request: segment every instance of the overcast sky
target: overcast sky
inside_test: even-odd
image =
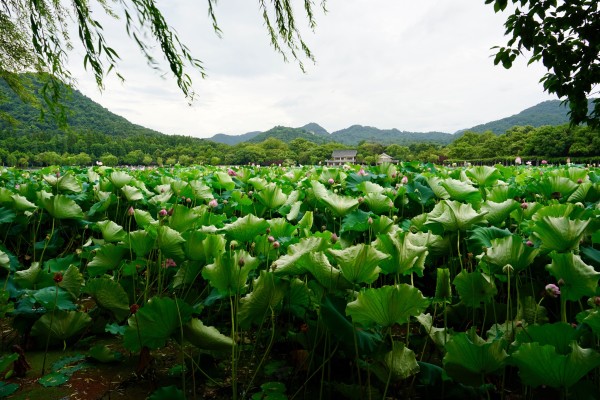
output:
[[[196,57],[203,61],[208,77],[203,79],[192,73],[197,100],[191,107],[166,70],[160,72],[149,68],[126,33],[123,22],[102,19],[107,41],[121,55],[119,70],[126,80],[123,84],[114,77],[106,80],[106,91],[98,91],[91,76],[83,71],[82,61],[75,56],[70,61],[80,91],[113,112],[135,123],[164,133],[208,137],[217,133],[238,134],[259,130],[264,131],[278,125],[298,127],[313,121],[332,132],[357,124],[380,128],[422,132],[435,131],[450,132],[513,115],[542,101],[555,98],[545,93],[539,80],[546,71],[540,63],[527,66],[527,60],[521,59],[509,70],[493,65],[493,46],[505,44],[503,24],[507,14],[494,14],[492,6],[474,0],[327,0],[327,14],[317,10],[316,17],[318,25],[314,33],[308,28],[300,6],[295,12],[305,40],[316,56],[316,63],[305,60],[306,74],[293,62],[286,63],[271,47],[257,1],[241,0],[220,0],[215,9],[223,34],[221,39],[214,34],[204,1],[170,0],[159,4],[167,19]]]

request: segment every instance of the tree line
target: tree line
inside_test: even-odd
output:
[[[53,134],[37,130],[33,133],[16,135],[8,130],[0,130],[0,164],[8,166],[29,167],[38,167],[50,165],[91,165],[100,161],[105,165],[186,165],[199,164],[226,165],[263,164],[310,165],[323,163],[330,158],[334,149],[357,149],[357,162],[365,164],[375,164],[380,154],[385,153],[398,160],[407,161],[417,160],[425,162],[491,160],[512,159],[517,156],[540,160],[545,159],[551,160],[582,157],[596,160],[600,155],[600,130],[584,126],[561,125],[535,128],[530,126],[513,127],[503,134],[465,132],[448,146],[428,143],[414,143],[406,146],[397,144],[386,145],[364,141],[354,147],[338,143],[315,143],[305,138],[297,138],[287,142],[274,138],[269,138],[259,143],[242,143],[230,145],[179,135],[163,135],[133,134],[121,136],[94,133],[87,131],[78,132],[72,129],[61,134]]]

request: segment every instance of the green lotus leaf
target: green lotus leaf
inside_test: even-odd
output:
[[[309,308],[311,301],[310,290],[305,282],[297,278],[292,278],[290,281],[290,285],[288,290],[286,293],[286,298],[284,302],[285,307],[289,307],[290,311],[297,317],[302,317],[306,314],[306,310]]]
[[[73,174],[73,173],[69,171],[65,174],[57,178],[56,175],[43,175],[43,179],[47,182],[52,186],[56,186],[59,191],[66,191],[76,193],[82,192],[82,188],[81,184]]]
[[[419,246],[423,246],[427,248],[430,255],[439,256],[448,255],[450,248],[449,238],[434,234],[430,231],[424,232],[419,231],[414,233],[411,232],[408,236],[408,240],[414,245]]]
[[[482,199],[481,194],[479,190],[468,183],[450,178],[439,181],[439,185],[445,188],[449,195],[449,198],[453,200],[462,201],[473,204],[479,203]]]
[[[110,182],[118,189],[120,189],[131,182],[133,178],[130,175],[123,171],[116,171],[111,173],[109,177]]]
[[[470,204],[465,204],[454,201],[443,200],[436,204],[433,210],[428,215],[428,221],[438,222],[443,226],[446,231],[463,231],[481,222],[485,221],[485,212],[476,212]]]
[[[300,212],[301,207],[303,203],[302,201],[297,201],[291,205],[288,212],[283,213],[288,221],[291,221],[297,218]],[[281,214],[281,210],[280,208],[280,212]]]
[[[600,335],[600,310],[596,309],[586,312],[580,313],[578,316],[578,322],[580,316],[584,316],[583,317],[580,322],[584,323],[589,326],[596,335]]]
[[[130,312],[128,295],[120,284],[112,279],[104,277],[93,279],[88,280],[83,291],[91,295],[91,296],[99,306],[112,312],[115,317],[119,322],[123,320],[128,316]]]
[[[169,202],[170,202],[172,197],[173,197],[173,193],[170,188],[170,185],[162,185],[167,187],[169,189],[162,192],[151,197],[148,201],[151,204],[157,207],[158,208],[162,207],[163,208],[167,207]]]
[[[354,231],[361,232],[368,231],[371,226],[369,223],[369,218],[375,219],[371,217],[374,215],[370,212],[366,212],[359,209],[357,209],[347,214],[343,219],[342,225],[340,233],[343,233],[349,231]]]
[[[268,183],[264,178],[257,176],[250,178],[247,182],[252,185],[255,189],[259,191],[264,189],[268,184]]]
[[[444,328],[438,328],[433,325],[433,317],[429,314],[419,314],[416,318],[423,327],[425,331],[436,346],[443,350],[446,344],[451,338],[451,334]]]
[[[18,360],[19,356],[20,355],[16,353],[12,353],[10,354],[2,355],[0,358],[0,371],[6,371],[14,361]]]
[[[53,280],[53,276],[44,269],[40,268],[39,262],[34,262],[28,269],[24,270],[16,271],[14,278],[15,283],[20,287],[25,289],[29,289],[52,286],[55,284]]]
[[[0,381],[0,398],[3,398],[8,396],[16,392],[19,388],[19,384],[13,383],[8,383]]]
[[[508,356],[505,350],[506,344],[503,339],[487,342],[478,336],[472,330],[468,333],[460,333],[455,335],[446,344],[446,354],[443,359],[444,367],[449,376],[461,383],[469,385],[478,386],[482,384],[483,376],[497,371],[504,367]]]
[[[547,198],[552,198],[554,193],[560,193],[561,198],[568,198],[577,188],[577,184],[571,180],[565,177],[555,176],[545,176],[544,178],[538,181],[536,186],[539,192]]]
[[[43,192],[38,192],[38,198],[43,207],[56,219],[83,219],[83,213],[81,208],[75,201],[64,195],[60,194],[56,195],[52,195],[42,191]]]
[[[511,356],[512,363],[518,367],[521,380],[524,384],[536,387],[543,385],[558,388],[569,388],[578,382],[592,370],[600,365],[600,354],[594,350],[581,348],[574,340],[570,346],[572,350],[566,355],[557,353],[555,347],[551,345],[542,345],[538,342],[521,344],[518,350],[514,352]]]
[[[555,277],[557,281],[563,281],[560,287],[561,295],[564,299],[572,301],[577,301],[586,296],[595,296],[600,276],[600,272],[596,272],[592,266],[585,264],[579,256],[572,253],[561,253],[553,252],[549,255],[552,259],[552,263],[546,266],[551,275]]]
[[[516,338],[517,340],[516,344],[536,342],[542,345],[552,345],[558,353],[566,355],[571,352],[571,343],[575,340],[577,340],[581,333],[568,323],[561,322],[551,324],[535,325],[529,325],[526,330],[519,331]]]
[[[450,304],[452,301],[452,292],[450,278],[450,270],[447,268],[437,268],[436,273],[436,286],[435,295],[433,300],[437,303],[445,303]]]
[[[342,250],[329,249],[329,251],[333,256],[336,261],[339,268],[346,279],[351,282],[356,284],[361,283],[372,283],[377,279],[381,270],[378,266],[381,260],[388,259],[389,255],[383,253],[374,247],[362,243]]]
[[[406,284],[402,284],[394,286],[386,286],[374,289],[367,289],[359,293],[355,301],[348,303],[346,310],[346,314],[352,317],[353,321],[367,327],[374,325],[378,325],[384,327],[389,327],[395,324],[403,324],[409,321],[411,316],[417,316],[423,312],[429,305],[429,300],[422,295],[421,291],[414,287]]]
[[[282,255],[271,265],[277,275],[294,275],[301,274],[307,271],[305,264],[307,261],[302,257],[309,253],[321,250],[324,246],[322,238],[313,236],[301,239],[299,243],[294,244],[288,247],[288,254]]]
[[[381,215],[373,218],[373,224],[370,225],[372,232],[376,235],[386,234],[393,232],[397,229],[397,225],[395,225],[393,220],[385,215]],[[361,210],[356,210],[359,211]],[[367,222],[368,224],[368,219]]]
[[[121,263],[125,254],[128,249],[122,245],[106,244],[97,250],[94,257],[91,262],[88,263],[87,268],[88,274],[93,277],[103,274],[110,270],[115,270]]]
[[[77,306],[72,301],[71,295],[65,290],[61,288],[57,288],[56,286],[50,286],[36,291],[33,295],[36,301],[49,311],[58,310],[76,310]]]
[[[202,272],[202,276],[223,295],[233,295],[237,293],[242,293],[247,288],[247,281],[249,273],[259,265],[259,260],[243,250],[236,250],[232,252],[227,252],[216,258],[214,263],[205,266]]]
[[[215,198],[210,187],[204,183],[198,180],[194,180],[189,182],[190,187],[192,188],[192,192],[195,197],[204,201],[208,202]]]
[[[72,297],[74,299],[78,298],[84,283],[84,278],[78,268],[74,265],[70,265],[64,273],[62,281],[57,285],[68,292]]]
[[[393,202],[390,198],[385,195],[381,193],[370,193],[364,196],[364,201],[372,212],[378,215],[386,214],[393,209]]]
[[[162,253],[165,257],[174,258],[183,258],[184,256],[183,248],[182,244],[185,240],[180,233],[173,229],[167,226],[159,226],[157,232],[157,239],[158,247]]]
[[[488,248],[492,246],[491,240],[506,237],[511,235],[510,231],[506,229],[500,229],[496,227],[475,227],[473,230],[469,231],[469,235],[466,240],[467,246],[468,251],[474,254],[481,254],[484,250],[484,248]]]
[[[436,176],[429,176],[425,179],[428,185],[438,199],[443,199],[445,200],[450,198],[450,195],[446,189],[441,184],[443,180]]]
[[[323,184],[317,181],[311,181],[311,184],[315,197],[320,201],[337,217],[342,217],[358,207],[358,200],[350,197],[337,195],[329,192]]]
[[[185,232],[183,236],[186,241],[184,244],[184,251],[187,258],[191,260],[200,261],[207,263],[211,263],[215,258],[220,256],[225,251],[226,241],[224,235],[216,234],[207,234],[200,231]]]
[[[11,223],[15,220],[16,216],[16,215],[15,211],[4,207],[0,207],[0,224],[7,224]]]
[[[204,325],[200,319],[192,318],[188,323],[183,326],[183,334],[185,339],[195,346],[203,350],[220,351],[230,350],[235,344],[231,338],[221,333],[214,327]]]
[[[125,243],[133,250],[138,258],[143,258],[154,248],[155,238],[146,231],[144,230],[137,230],[129,233],[126,237]]]
[[[504,201],[499,203],[488,200],[483,203],[481,207],[481,211],[485,212],[486,216],[486,220],[492,225],[499,225],[503,222],[506,221],[510,214],[510,213],[519,208],[519,203],[512,199],[508,199]]]
[[[89,357],[90,357],[102,363],[109,363],[122,360],[122,354],[118,352],[111,350],[107,345],[97,344],[89,349],[88,353]]]
[[[96,226],[101,230],[103,237],[106,242],[119,242],[125,240],[126,233],[121,226],[110,220],[101,221],[96,223]]]
[[[267,185],[261,190],[256,193],[255,196],[267,209],[272,210],[276,209],[283,205],[287,201],[287,196],[283,192],[278,185],[272,182]]]
[[[54,372],[47,374],[42,377],[38,379],[38,383],[45,387],[54,387],[59,386],[69,381],[70,377],[69,375],[58,372]]]
[[[172,216],[169,217],[169,227],[177,231],[182,233],[189,230],[194,229],[200,225],[200,216],[197,209],[191,209],[182,205],[174,205]]]
[[[86,312],[57,310],[52,313],[45,314],[36,321],[33,325],[31,332],[33,336],[44,338],[50,337],[51,340],[56,340],[63,341],[71,337],[76,335],[91,324],[92,320]]]
[[[306,211],[300,221],[298,221],[297,227],[305,232],[305,236],[310,236],[310,232],[314,222],[314,216],[312,211]]]
[[[10,271],[10,259],[8,255],[8,254],[1,250],[0,251],[0,267],[1,267],[9,271]]]
[[[538,219],[535,223],[532,229],[535,236],[542,240],[542,248],[561,252],[565,252],[577,249],[580,241],[590,220],[571,220],[565,216],[559,217],[544,216]]]
[[[346,349],[354,354],[358,350],[358,355],[371,355],[375,353],[377,349],[381,344],[381,336],[375,333],[370,332],[354,325],[345,314],[344,310],[347,305],[344,299],[330,295],[324,295],[319,306],[322,322],[325,327]]]
[[[517,192],[513,186],[505,184],[499,184],[492,187],[493,188],[486,187],[486,200],[500,203],[510,199],[515,199],[513,198],[517,196]]]
[[[127,185],[124,186],[120,188],[121,191],[129,202],[133,202],[141,200],[145,197],[144,196],[142,192],[139,188]]]
[[[423,206],[430,202],[430,200],[434,199],[436,196],[433,190],[428,186],[424,185],[417,181],[412,181],[406,185],[407,194],[410,199],[414,201]],[[438,187],[442,190],[445,190],[440,186]]]
[[[142,227],[146,228],[149,226],[158,226],[158,221],[153,218],[149,212],[143,210],[135,209],[134,214],[134,218],[137,224]]]
[[[48,261],[44,262],[43,267],[49,271],[53,273],[58,272],[65,272],[70,265],[75,264],[80,264],[80,259],[75,253],[71,253],[65,257],[61,257],[48,260]]]
[[[502,175],[495,167],[485,166],[476,166],[468,169],[464,172],[470,179],[474,181],[480,186],[490,187],[495,185],[499,179],[502,179]]]
[[[416,359],[415,354],[411,349],[405,347],[404,343],[397,343],[393,345],[393,350],[385,354],[383,358],[383,361],[389,373],[390,379],[395,382],[405,379],[418,373],[420,369]]]
[[[189,285],[194,283],[201,275],[202,270],[206,264],[205,262],[201,261],[186,260],[178,269],[173,279],[173,287],[176,288],[180,287],[182,285]]]
[[[193,312],[193,308],[182,300],[177,299],[153,297],[134,314],[129,317],[128,322],[128,326],[124,334],[123,343],[126,348],[131,351],[136,352],[145,346],[151,349],[155,349],[163,347],[171,335],[180,331],[180,327],[190,321]]]
[[[214,187],[217,189],[221,189],[230,190],[234,189],[235,185],[235,184],[231,177],[225,172],[219,171],[214,174],[215,178],[216,176],[216,180],[214,183]]]
[[[490,268],[490,273],[502,273],[502,268],[508,264],[514,268],[515,272],[519,272],[525,269],[532,263],[540,250],[526,245],[521,237],[517,235],[513,235],[505,237],[491,240],[491,245],[481,259],[486,262]]]
[[[277,277],[273,273],[262,270],[258,278],[253,281],[253,288],[252,292],[243,297],[240,301],[240,305],[238,313],[239,322],[241,327],[248,327],[253,323],[259,325],[270,317],[275,308],[280,304],[286,293],[288,284]]]
[[[226,225],[221,229],[234,240],[241,242],[252,242],[257,235],[264,234],[269,225],[267,221],[252,214],[249,214],[244,217],[238,219],[234,222]]]
[[[457,275],[453,281],[453,283],[460,297],[462,303],[469,307],[477,308],[481,307],[481,304],[490,302],[497,293],[497,289],[492,278],[478,271],[470,272],[463,270]]]
[[[366,195],[371,193],[378,194],[379,194],[383,193],[385,189],[380,185],[376,183],[369,181],[363,181],[356,185],[356,188]]]
[[[270,235],[275,238],[288,237],[292,237],[296,231],[296,227],[290,224],[286,219],[280,218],[276,218],[268,220],[270,231]]]
[[[331,265],[326,255],[322,252],[310,252],[300,259],[303,269],[311,273],[320,284],[324,287],[331,290],[336,289],[347,289],[353,287],[345,278],[338,269]]]
[[[382,261],[379,264],[382,270],[388,274],[399,274],[408,275],[414,273],[423,277],[424,265],[428,252],[426,245],[416,244],[412,241],[423,243],[422,237],[416,235],[412,233],[401,231],[397,233],[390,233],[383,235],[379,235],[378,239],[374,242],[374,247],[378,250],[391,257]]]

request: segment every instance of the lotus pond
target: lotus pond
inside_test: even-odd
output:
[[[30,398],[32,387],[46,400],[86,379],[82,371],[93,371],[97,380],[113,371],[108,383],[88,396],[123,399],[123,388],[134,381],[139,389],[130,398],[171,399],[215,398],[256,399],[343,398],[600,398],[600,170],[581,166],[482,166],[454,168],[414,163],[373,167],[204,167],[143,169],[50,167],[36,172],[0,168],[0,317],[2,321],[2,343],[0,397]]]

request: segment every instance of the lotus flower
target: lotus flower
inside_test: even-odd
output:
[[[546,294],[551,297],[556,298],[561,294],[560,289],[557,285],[553,284],[549,284],[545,286],[545,288]]]

